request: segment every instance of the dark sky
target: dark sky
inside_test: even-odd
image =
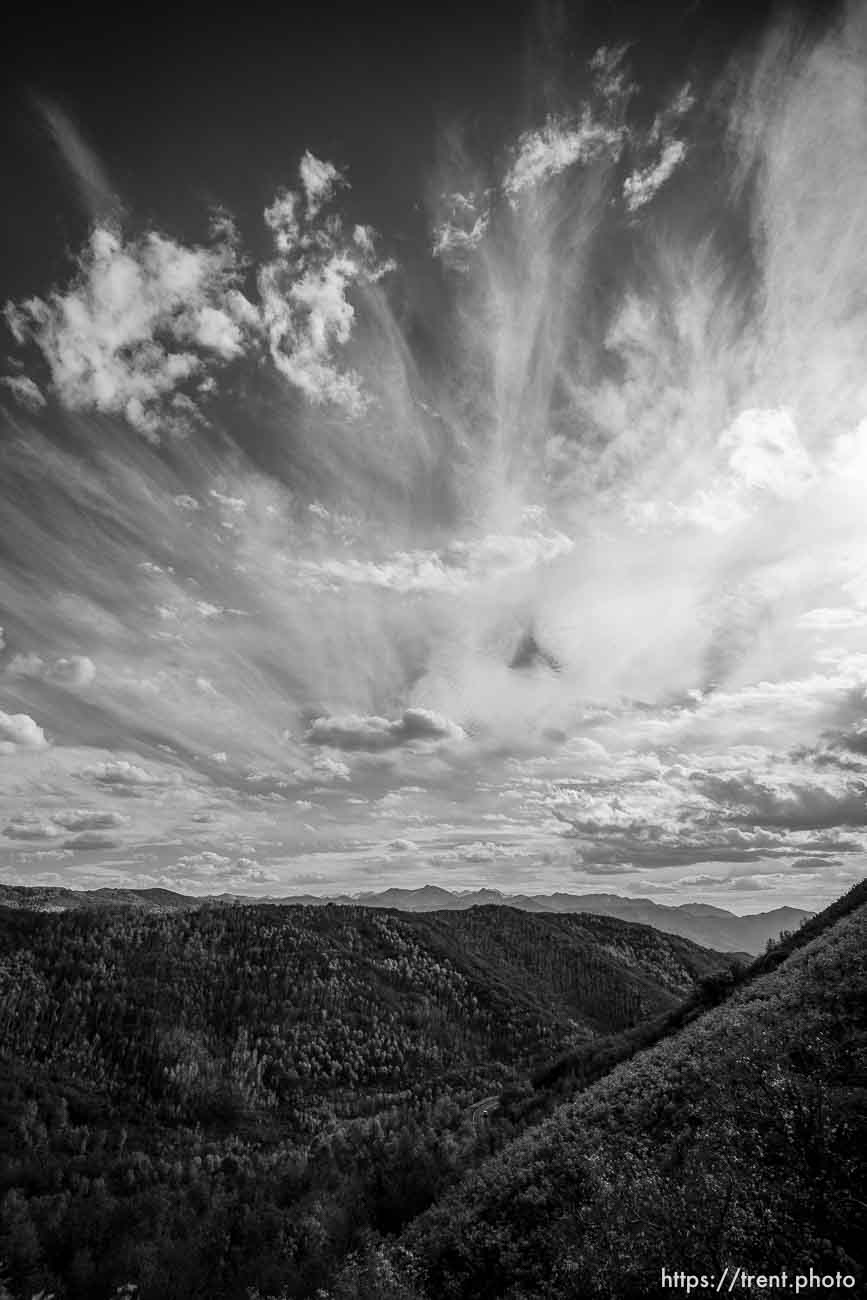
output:
[[[418,236],[418,198],[436,155],[439,132],[456,124],[483,143],[491,143],[582,84],[588,52],[629,41],[636,79],[654,103],[677,80],[712,76],[739,45],[747,47],[773,8],[764,0],[743,4],[712,0],[654,5],[637,0],[542,6],[504,2],[455,6],[367,6],[335,4],[233,8],[182,6],[164,14],[150,6],[109,8],[17,6],[5,44],[3,174],[9,179],[4,214],[8,231],[0,257],[0,280],[12,297],[32,289],[32,263],[49,255],[53,271],[64,247],[77,248],[84,223],[32,101],[34,93],[60,105],[95,149],[119,193],[137,219],[199,233],[206,204],[223,201],[243,220],[254,218],[291,170],[293,161],[305,148],[350,168],[355,195],[374,225],[409,237]]]

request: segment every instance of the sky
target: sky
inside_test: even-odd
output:
[[[866,873],[867,819],[867,7],[737,7],[700,1],[681,5],[477,6],[457,11],[322,8],[313,16],[177,14],[169,19],[20,16],[9,48],[2,133],[7,234],[0,259],[0,882],[41,885],[166,887],[193,894],[323,894],[431,884],[526,893],[614,893],[672,903],[698,900],[742,912],[825,905]]]

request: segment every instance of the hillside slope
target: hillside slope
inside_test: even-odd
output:
[[[498,906],[465,914],[406,915],[363,907],[216,906],[160,914],[132,907],[79,908],[55,913],[0,909],[0,1271],[26,1300],[41,1287],[63,1300],[111,1300],[118,1285],[135,1282],[141,1300],[188,1300],[194,1294],[248,1300],[252,1288],[312,1298],[369,1230],[395,1234],[490,1150],[490,1136],[474,1120],[478,1103],[523,1079],[540,1060],[675,1006],[695,977],[727,972],[728,958],[644,928],[598,918],[536,917]]]
[[[501,906],[483,906],[467,910],[430,913],[412,918],[413,927],[432,941],[455,944],[464,961],[474,959],[487,977],[531,989],[548,1011],[576,1019],[598,1033],[622,1029],[676,1006],[700,980],[731,965],[728,957],[650,928],[596,915],[539,915]]]
[[[792,942],[777,968],[753,975],[727,1001],[617,1069],[494,1157],[406,1231],[397,1249],[371,1256],[345,1276],[334,1297],[424,1297],[433,1300],[528,1300],[532,1297],[658,1297],[662,1268],[707,1276],[709,1294],[727,1266],[754,1273],[845,1272],[856,1282],[831,1294],[853,1294],[863,1282],[867,1231],[867,1090],[867,904],[863,885],[825,919],[812,922],[815,938]]]
[[[8,913],[0,922],[0,1031],[21,1062],[62,1065],[71,1075],[137,1101],[160,1097],[173,1114],[205,1113],[228,1079],[249,1108],[303,1112],[324,1090],[346,1110],[359,1090],[405,1091],[457,1069],[469,1085],[478,1074],[487,1087],[504,1068],[530,1065],[579,1030],[584,1036],[623,1029],[676,1005],[698,977],[727,968],[727,958],[643,928],[588,918],[536,918],[503,907],[420,918],[352,908],[263,907],[202,909],[156,916],[126,909],[57,913]]]

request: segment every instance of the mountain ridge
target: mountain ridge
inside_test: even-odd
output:
[[[785,906],[742,916],[712,905],[692,902],[674,905],[659,904],[650,899],[603,893],[578,895],[558,891],[547,895],[507,894],[489,887],[456,892],[431,884],[412,889],[393,887],[385,890],[327,896],[304,894],[263,898],[232,894],[197,896],[164,889],[104,888],[88,891],[52,887],[0,886],[0,906],[23,907],[39,911],[55,911],[78,907],[129,906],[160,912],[214,905],[237,906],[279,905],[284,906],[354,906],[414,913],[463,910],[486,905],[507,906],[524,912],[553,914],[590,913],[652,926],[656,930],[688,939],[701,946],[724,952],[745,952],[756,955],[784,932],[796,929],[815,913]]]

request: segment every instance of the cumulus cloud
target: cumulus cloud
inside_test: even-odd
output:
[[[69,831],[81,832],[103,830],[121,827],[127,823],[127,818],[117,812],[87,809],[71,809],[51,814],[51,822]]]
[[[46,406],[46,399],[36,383],[28,377],[23,375],[7,375],[0,377],[0,383],[10,391],[17,402],[31,412],[38,411]]]
[[[214,851],[205,850],[193,854],[183,855],[178,859],[177,866],[184,869],[187,874],[195,874],[202,871],[211,872],[227,867],[231,862],[231,858]]]
[[[346,715],[339,717],[319,717],[313,721],[305,734],[305,739],[308,743],[332,747],[344,750],[380,751],[418,742],[436,742],[461,739],[465,735],[461,728],[439,714],[423,708],[407,708],[399,718],[391,720],[374,715]]]
[[[867,823],[867,783],[844,773],[818,772],[804,756],[785,757],[754,748],[722,753],[715,762],[690,763],[684,754],[678,762],[662,762],[658,756],[631,754],[609,759],[598,773],[556,783],[544,801],[557,820],[566,825],[583,869],[598,874],[625,874],[630,867],[660,868],[703,863],[744,863],[799,858],[820,862],[829,856],[864,852],[862,829]]]
[[[338,185],[346,185],[346,180],[332,163],[316,158],[308,149],[303,156],[299,168],[299,174],[306,198],[307,216],[312,219],[317,216],[321,207],[332,198]]]
[[[762,500],[797,503],[820,481],[820,473],[802,439],[791,411],[785,408],[748,408],[740,411],[728,426],[720,430],[714,449],[704,463],[704,482],[674,501],[659,497],[652,501],[630,503],[628,510],[631,521],[641,527],[664,523],[685,524],[722,534],[749,527]]]
[[[106,760],[83,769],[81,775],[102,785],[113,787],[154,787],[168,785],[171,779],[161,774],[155,774],[127,760]]]
[[[143,435],[157,441],[161,430],[186,428],[186,412],[196,410],[191,398],[179,390],[188,380],[202,378],[214,364],[224,363],[241,353],[252,310],[235,284],[239,271],[234,247],[225,243],[210,248],[185,246],[152,231],[139,240],[126,241],[115,229],[97,224],[79,260],[70,286],[6,307],[6,319],[18,342],[33,341],[47,362],[56,396],[69,409],[121,413]]]
[[[760,780],[748,774],[723,777],[710,774],[697,778],[695,783],[706,795],[724,808],[726,817],[731,821],[768,827],[808,830],[867,825],[867,783],[857,780],[845,780],[829,788],[816,782],[780,781]]]
[[[44,748],[48,743],[41,727],[29,715],[21,713],[11,715],[0,710],[0,755],[11,755],[18,751]]]
[[[393,266],[390,262],[377,260],[372,232],[367,227],[356,227],[352,236],[348,236],[337,213],[320,222],[320,209],[327,204],[344,178],[331,164],[317,159],[308,151],[301,162],[300,175],[307,202],[303,210],[297,192],[283,192],[265,211],[265,222],[273,232],[277,256],[260,268],[258,275],[261,314],[273,362],[281,374],[313,403],[331,402],[352,414],[359,414],[367,404],[361,380],[356,371],[339,369],[336,352],[349,342],[357,313],[349,295],[353,289],[375,283]]]
[[[274,883],[278,878],[268,867],[258,864],[255,859],[243,856],[236,859],[212,850],[201,850],[194,853],[181,855],[174,863],[167,866],[161,878],[162,883],[171,888],[188,885],[196,886],[207,885],[223,890],[240,888],[246,885]]]

